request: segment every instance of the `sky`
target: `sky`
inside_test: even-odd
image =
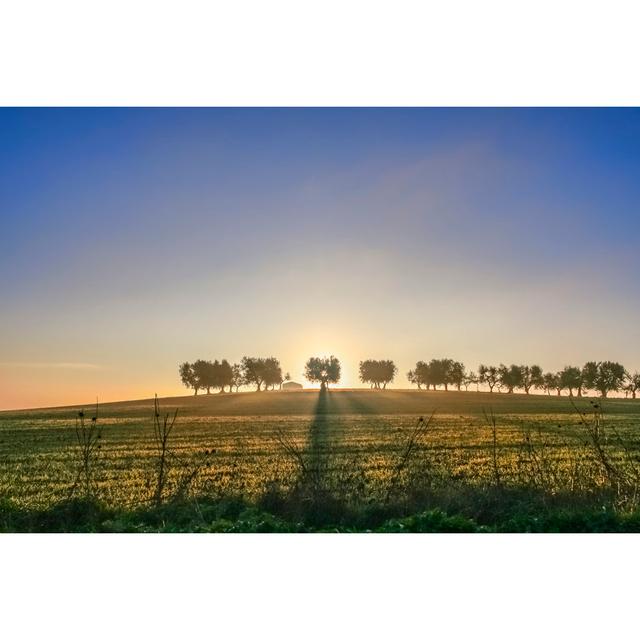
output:
[[[632,370],[640,368],[640,109],[66,109],[0,109],[0,409],[59,405],[185,394],[177,373],[179,363],[199,358],[238,361],[243,355],[276,356],[295,381],[300,381],[308,356],[336,354],[343,363],[342,387],[358,386],[357,363],[364,358],[392,358],[400,368],[395,387],[407,387],[406,372],[417,360],[451,356],[473,369],[480,363],[538,363],[547,371],[593,359],[616,359]]]

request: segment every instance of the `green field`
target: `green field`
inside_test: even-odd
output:
[[[153,503],[159,453],[154,439],[153,400],[99,405],[97,422],[101,437],[91,460],[92,485],[89,496],[77,482],[80,465],[74,423],[80,406],[0,413],[0,499],[3,505],[3,530],[87,529],[81,519],[56,523],[54,514],[81,499],[100,505],[90,530],[250,530],[257,520],[268,530],[412,530],[488,530],[589,529],[592,517],[600,518],[597,529],[635,528],[640,473],[640,400],[581,398],[575,408],[569,398],[465,392],[334,390],[322,395],[317,391],[199,395],[161,400],[161,413],[179,411],[170,440],[170,471],[160,504]],[[436,412],[425,430],[416,432],[418,418]],[[535,526],[547,517],[557,524]],[[495,415],[495,427],[484,412]],[[246,517],[252,523],[236,527]],[[88,417],[95,408],[85,407]]]

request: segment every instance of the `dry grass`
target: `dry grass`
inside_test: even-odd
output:
[[[276,488],[280,495],[302,489],[300,459],[306,459],[314,474],[314,485],[343,499],[385,503],[391,494],[398,500],[437,488],[494,486],[539,489],[547,496],[570,493],[585,500],[606,488],[618,509],[637,509],[637,473],[634,466],[640,459],[640,401],[609,400],[604,408],[606,416],[598,431],[598,446],[593,447],[592,406],[584,398],[575,410],[568,398],[531,397],[448,392],[333,391],[321,402],[317,392],[247,394],[163,400],[162,411],[181,411],[171,434],[171,450],[188,466],[197,464],[206,451],[216,451],[190,487],[192,493],[214,498],[233,495],[257,502]],[[0,495],[26,508],[44,508],[65,498],[78,476],[73,457],[77,408],[0,413]],[[126,508],[151,502],[157,489],[158,448],[154,433],[153,400],[100,406],[101,454],[91,470],[96,493],[106,505]],[[437,414],[412,448],[411,459],[398,466],[414,433],[417,415],[428,415],[435,409]],[[482,411],[492,409],[496,419],[495,428],[486,422]],[[624,484],[611,471],[623,469]]]

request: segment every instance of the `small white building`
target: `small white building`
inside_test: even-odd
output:
[[[282,390],[285,391],[298,391],[303,389],[303,385],[299,383],[292,381],[287,381],[282,384]]]

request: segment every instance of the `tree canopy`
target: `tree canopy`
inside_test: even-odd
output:
[[[265,358],[255,357],[248,357],[246,356],[242,358],[241,364],[243,379],[244,383],[250,385],[255,384],[258,392],[262,390],[262,384],[266,390],[282,383],[282,372],[278,358],[272,357]]]
[[[310,357],[305,366],[305,378],[311,382],[320,383],[322,391],[327,389],[329,384],[335,384],[339,382],[341,374],[341,368],[339,360],[333,356],[327,357]]]
[[[359,367],[359,377],[361,382],[370,384],[372,388],[379,389],[385,389],[387,384],[392,382],[397,372],[397,368],[392,360],[365,360],[360,362]]]
[[[179,371],[181,380],[186,387],[193,388],[196,395],[200,389],[206,389],[208,394],[214,389],[218,389],[223,393],[227,385],[232,391],[233,377],[233,368],[226,359],[210,361],[199,359],[192,364],[185,362],[180,365]]]
[[[188,362],[183,362],[179,367],[179,372],[180,378],[183,384],[188,388],[194,389],[194,394],[197,395],[198,391],[201,387],[200,388],[200,383],[193,369],[193,365]]]
[[[632,374],[627,374],[627,379],[626,384],[624,388],[625,392],[631,393],[633,399],[636,399],[638,390],[640,390],[640,373],[636,372]]]
[[[610,361],[597,362],[599,363],[590,362],[585,365],[589,374],[585,387],[591,389],[598,391],[602,397],[606,398],[608,393],[621,390],[628,375],[623,365],[619,363]]]
[[[569,391],[569,395],[572,396],[575,390],[578,396],[582,395],[583,382],[581,369],[573,366],[566,366],[558,373],[559,379],[558,381],[561,389],[566,389]]]
[[[432,386],[435,391],[438,386],[443,386],[445,390],[448,390],[449,384],[453,384],[460,390],[466,375],[464,364],[448,358],[443,359],[432,359],[428,363],[421,361],[416,362],[415,368],[408,372],[407,377],[410,382],[417,385],[419,389],[424,385],[427,390]]]
[[[488,366],[481,363],[478,370],[478,379],[481,384],[485,384],[489,387],[489,391],[493,392],[494,387],[500,383],[500,373],[498,367],[492,365]]]

